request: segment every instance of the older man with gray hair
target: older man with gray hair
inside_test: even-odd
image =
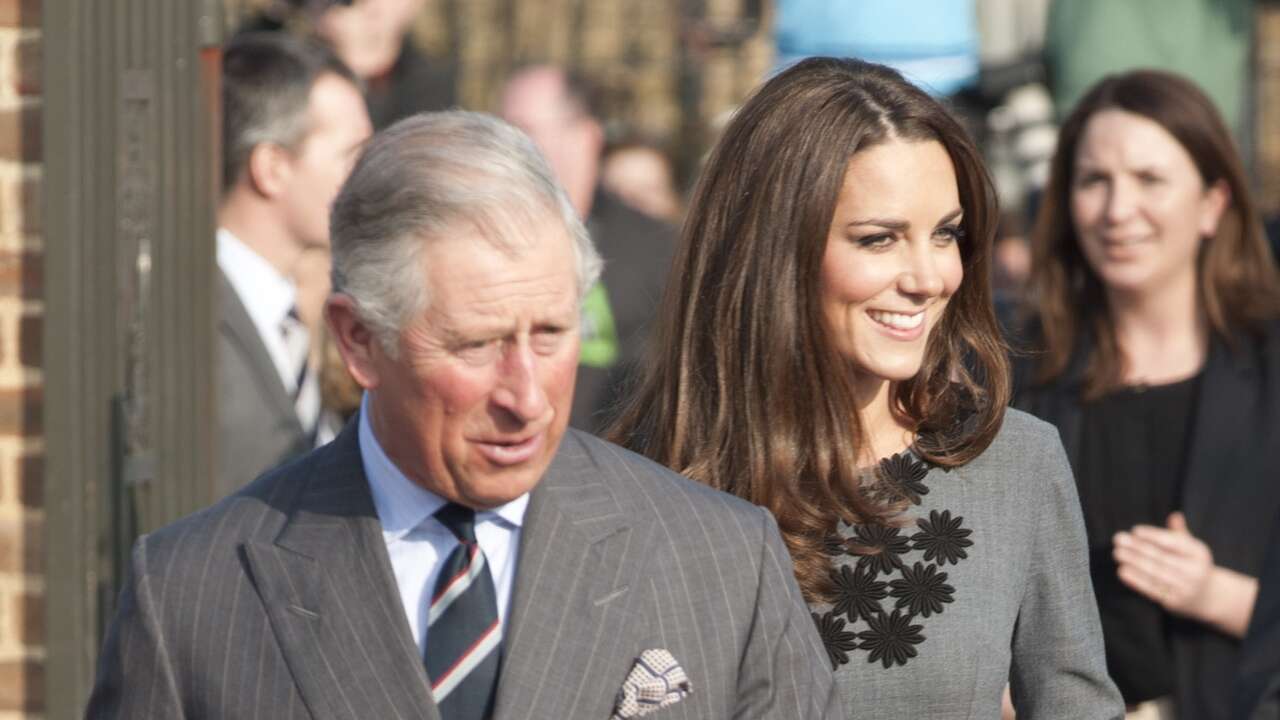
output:
[[[578,356],[579,306],[601,263],[571,206],[530,141],[512,127],[485,114],[451,112],[414,116],[374,136],[333,205],[332,223],[334,268],[326,319],[352,375],[366,389],[361,411],[335,441],[261,478],[212,508],[138,541],[88,713],[89,717],[464,718],[633,718],[654,712],[665,718],[842,718],[826,657],[792,575],[785,547],[768,512],[695,483],[590,435],[566,428]]]

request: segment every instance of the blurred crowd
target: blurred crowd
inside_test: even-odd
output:
[[[889,66],[946,106],[980,151],[999,202],[989,265],[995,311],[1008,340],[1012,405],[1056,426],[1074,476],[1087,537],[1090,582],[1103,629],[1107,670],[1132,718],[1280,718],[1280,451],[1280,289],[1274,248],[1253,196],[1250,106],[1255,2],[1239,0],[776,0],[772,12],[778,72],[811,55],[855,58]],[[350,3],[276,3],[248,21],[224,49],[223,195],[218,215],[219,323],[219,482],[228,494],[262,471],[329,441],[360,408],[363,395],[326,330],[323,305],[331,287],[328,209],[370,134],[420,112],[457,107],[453,71],[417,48],[410,30],[422,0],[356,0]],[[685,217],[694,187],[722,182],[698,175],[704,160],[675,157],[680,138],[652,138],[605,114],[591,70],[538,63],[521,67],[506,79],[490,111],[529,135],[547,162],[605,261],[603,273],[581,304],[581,347],[570,423],[578,429],[618,436],[644,423],[621,413],[662,351],[645,340],[663,297],[673,263],[689,262],[704,218]]]

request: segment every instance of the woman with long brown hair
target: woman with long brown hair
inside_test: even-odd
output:
[[[1009,410],[1008,364],[991,305],[989,257],[997,211],[992,188],[975,148],[944,108],[889,68],[855,61],[821,58],[803,61],[765,83],[736,114],[710,158],[696,189],[658,322],[648,374],[611,432],[615,440],[683,474],[766,507],[777,517],[848,706],[860,716],[958,718],[999,716],[1003,688],[1010,681],[1020,718],[1118,717],[1119,701],[1102,664],[1100,631],[1088,584],[1083,529],[1070,472],[1052,427]]]
[[[1189,81],[1166,72],[1136,71],[1106,78],[1089,91],[1064,123],[1033,242],[1035,319],[1028,341],[1033,352],[1019,372],[1017,405],[1057,425],[1079,483],[1110,670],[1130,706],[1150,705],[1154,717],[1230,718],[1230,694],[1239,646],[1253,605],[1269,527],[1280,506],[1280,281],[1253,205],[1245,173],[1228,131],[1208,98]]]

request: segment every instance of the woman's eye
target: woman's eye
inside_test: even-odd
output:
[[[1075,185],[1080,188],[1085,188],[1093,186],[1102,182],[1106,179],[1099,173],[1086,172],[1077,176]]]
[[[1141,172],[1137,174],[1137,178],[1142,185],[1155,185],[1163,182],[1163,177],[1153,172]]]
[[[966,234],[964,228],[959,225],[949,225],[938,228],[935,232],[935,238],[938,243],[944,245],[957,244],[963,240]]]
[[[892,243],[894,239],[894,235],[887,233],[881,233],[859,237],[855,240],[859,247],[874,249],[886,247]]]

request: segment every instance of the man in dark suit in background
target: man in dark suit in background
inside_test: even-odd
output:
[[[646,333],[661,296],[675,246],[675,228],[635,210],[599,186],[605,134],[597,115],[593,90],[584,79],[553,66],[531,66],[512,75],[502,93],[500,115],[527,133],[545,156],[591,234],[606,264],[599,285],[584,299],[582,349],[571,423],[577,428],[596,432],[608,424],[643,358]]]
[[[525,135],[489,115],[453,112],[414,116],[373,137],[333,205],[333,292],[325,308],[328,325],[353,376],[366,390],[361,411],[333,442],[268,474],[215,506],[137,541],[118,611],[109,631],[88,713],[89,718],[271,718],[280,720],[638,718],[660,708],[654,719],[842,718],[830,666],[796,584],[787,552],[770,512],[674,474],[639,456],[567,426],[578,358],[579,303],[599,272],[599,256],[545,163]]]
[[[219,271],[220,311],[217,340],[218,408],[218,481],[221,496],[233,492],[261,472],[314,446],[319,423],[320,399],[317,375],[310,363],[310,337],[297,308],[298,290],[296,276],[305,252],[327,253],[329,207],[360,145],[372,131],[355,76],[327,50],[280,33],[248,33],[233,39],[225,49],[223,87],[223,194],[218,213],[217,260]]]

